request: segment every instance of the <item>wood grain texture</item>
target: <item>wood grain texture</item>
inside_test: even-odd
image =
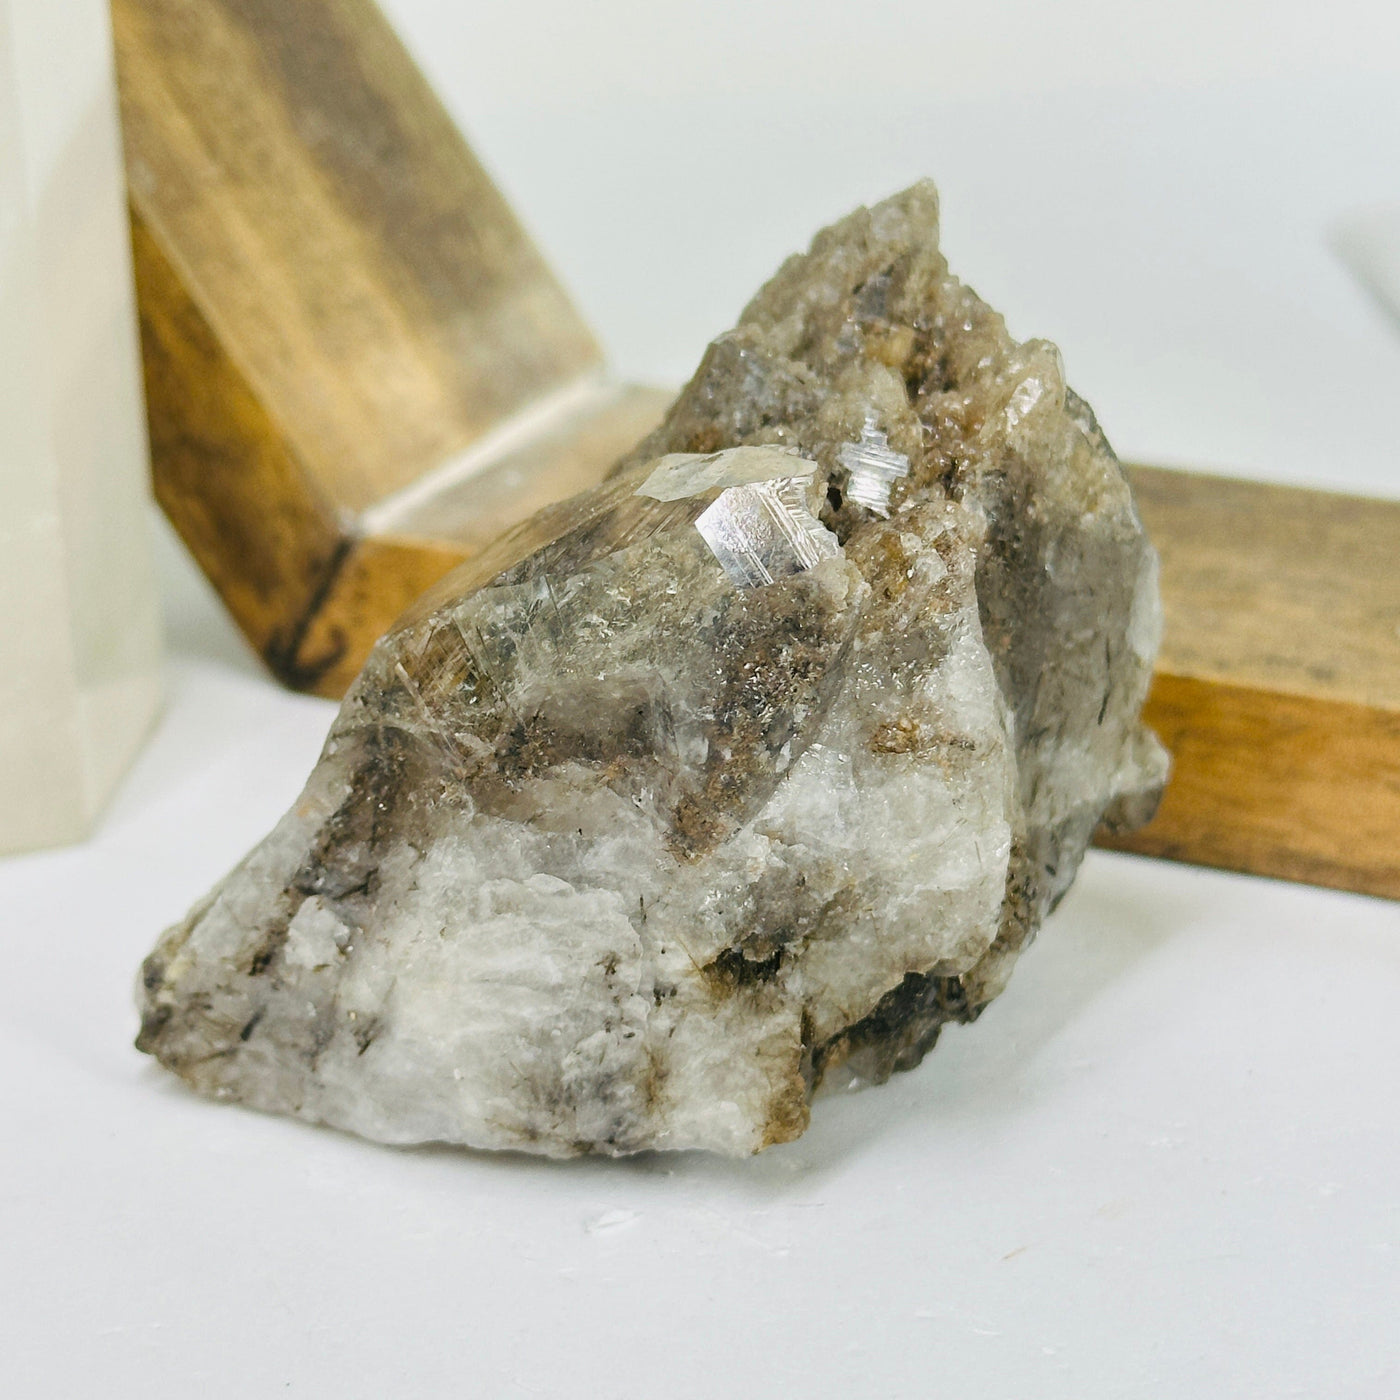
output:
[[[1104,837],[1100,844],[1179,860],[1400,899],[1400,712],[1158,673],[1145,716],[1173,753],[1175,769],[1157,818],[1144,829],[1125,838]]]
[[[1143,520],[1161,555],[1166,631],[1146,715],[1174,755],[1174,772],[1156,820],[1130,837],[1101,837],[1106,846],[1400,899],[1400,504],[1178,472],[1131,468]]]
[[[358,0],[117,0],[114,9],[131,196],[137,212],[315,484],[340,508],[355,514],[467,446],[510,413],[597,366],[601,356],[587,329],[374,5]]]
[[[300,461],[235,361],[225,353],[216,333],[142,220],[133,219],[133,249],[138,275],[138,304],[155,495],[203,570],[215,584],[241,629],[278,675],[288,679],[283,659],[296,651],[296,632],[345,551],[344,529],[334,504],[308,480]]]
[[[1137,467],[1129,469],[1141,513],[1160,554],[1166,624],[1160,667],[1168,673],[1317,698],[1400,709],[1400,503],[1182,472]]]

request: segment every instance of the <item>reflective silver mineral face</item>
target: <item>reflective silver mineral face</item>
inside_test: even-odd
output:
[[[819,233],[808,254],[792,257],[708,353],[663,424],[596,490],[541,513],[441,586],[382,640],[347,699],[303,795],[269,837],[159,945],[144,965],[140,1045],[201,1092],[397,1143],[440,1141],[559,1155],[697,1147],[743,1155],[801,1134],[818,1085],[880,1079],[918,1063],[948,1021],[970,1021],[1001,991],[1017,956],[1070,883],[1101,818],[1124,825],[1149,815],[1165,773],[1164,753],[1138,722],[1160,629],[1155,562],[1117,462],[1089,407],[1068,388],[1053,345],[1011,340],[999,316],[949,274],[938,248],[936,191],[924,184]]]

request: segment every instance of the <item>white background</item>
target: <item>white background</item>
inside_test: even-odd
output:
[[[558,1165],[442,1150],[399,1152],[197,1100],[131,1050],[133,973],[149,944],[281,814],[313,762],[332,707],[280,692],[264,678],[167,535],[162,538],[172,653],[165,720],[96,836],[85,847],[0,862],[0,1395],[7,1397],[492,1396],[1252,1397],[1400,1395],[1400,905],[1099,853],[984,1019],[951,1032],[922,1068],[877,1091],[821,1102],[805,1139],[743,1164],[688,1157]],[[926,173],[940,181],[949,259],[1025,335],[1051,335],[1124,456],[1400,496],[1400,339],[1329,249],[1330,232],[1355,209],[1400,202],[1400,9],[1382,4],[1126,3],[540,3],[478,7],[451,0],[391,0],[389,9],[628,376],[677,382],[773,267],[823,222]]]

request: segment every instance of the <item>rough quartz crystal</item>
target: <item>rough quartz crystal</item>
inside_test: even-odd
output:
[[[271,835],[159,945],[144,967],[140,1044],[201,1091],[397,1143],[441,1141],[560,1155],[696,1147],[743,1155],[802,1133],[818,1085],[882,1078],[918,1063],[948,1021],[971,1021],[1003,987],[1015,959],[1069,883],[1101,818],[1125,824],[1150,814],[1166,759],[1138,719],[1160,630],[1155,561],[1117,462],[1087,405],[1068,389],[1053,345],[1011,340],[998,316],[949,274],[938,249],[936,192],[924,184],[819,233],[808,254],[791,258],[707,355],[663,424],[598,489],[541,513],[429,596],[380,643],[345,703],[304,794]]]

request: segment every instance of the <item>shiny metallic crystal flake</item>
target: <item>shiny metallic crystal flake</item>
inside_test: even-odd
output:
[[[808,481],[794,477],[737,486],[724,491],[696,520],[695,526],[730,579],[741,588],[759,587],[808,570],[825,558],[840,555],[838,539],[811,513],[806,500]]]
[[[850,473],[846,491],[847,497],[883,518],[888,518],[891,492],[894,482],[909,475],[909,457],[891,449],[886,434],[877,427],[873,415],[867,414],[860,441],[843,445],[836,459]]]

